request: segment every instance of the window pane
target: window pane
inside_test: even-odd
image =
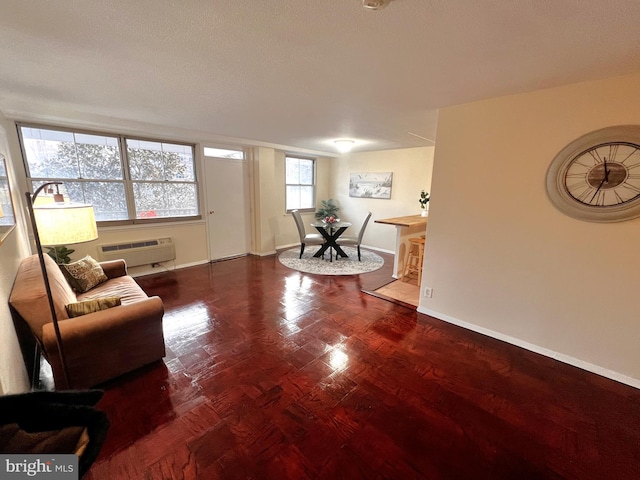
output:
[[[127,144],[132,180],[153,180],[157,181],[168,180],[195,181],[193,150],[192,146],[135,140],[128,140]]]
[[[306,185],[313,185],[313,176],[314,164],[312,160],[300,160],[300,179],[299,183]]]
[[[210,157],[225,158],[241,160],[244,159],[244,152],[240,150],[233,150],[223,149],[208,147],[204,147],[203,150],[205,156]]]
[[[195,180],[194,169],[194,164],[191,147],[179,146],[179,147],[188,149],[186,152],[164,151],[163,156],[165,176],[165,180],[176,180],[191,181]]]
[[[198,214],[197,193],[195,184],[174,183],[176,184],[166,184],[165,187],[167,192],[168,200],[169,212],[171,216],[192,216]]]
[[[136,218],[146,218],[180,216],[192,216],[198,214],[196,189],[195,184],[172,184],[156,183],[136,182],[134,185],[134,193],[136,208]]]
[[[300,201],[299,208],[304,209],[314,208],[313,193],[313,187],[309,186],[301,186],[300,189]]]
[[[0,205],[3,216],[0,216],[0,225],[11,225],[15,224],[15,220],[13,216],[13,209],[10,197],[9,184],[4,171],[4,163],[0,158]]]
[[[78,166],[73,133],[33,128],[21,127],[26,159],[31,177],[52,178],[76,178],[80,177]]]
[[[65,201],[78,203],[91,204],[94,208],[95,217],[97,221],[121,220],[128,220],[128,215],[125,197],[124,182],[65,182],[58,187],[60,193],[63,194]],[[38,196],[36,200],[36,204],[48,203],[53,201],[53,197],[43,191]],[[32,187],[34,191],[41,185],[47,182],[42,181],[38,182],[32,182]]]
[[[124,182],[84,182],[84,194],[85,202],[93,205],[96,218],[97,221],[122,220],[128,219],[128,214],[126,200]]]
[[[286,210],[298,209],[300,204],[300,187],[296,186],[286,186]]]
[[[290,158],[286,158],[286,184],[299,184],[300,174],[300,165],[298,159]]]
[[[134,197],[136,208],[136,218],[150,218],[163,216],[167,210],[167,206],[165,199],[164,191],[161,184],[157,183],[136,183],[133,185],[134,189]]]
[[[299,209],[308,209],[314,207],[313,196],[313,187],[299,186],[286,186],[286,210]]]
[[[117,139],[112,137],[99,136],[83,134],[76,134],[76,150],[78,161],[80,168],[81,177],[87,179],[122,179],[123,177]]]
[[[131,178],[134,180],[152,180],[161,181],[165,179],[161,148],[161,144],[156,142],[147,142],[135,140],[127,140],[127,152],[129,160]]]

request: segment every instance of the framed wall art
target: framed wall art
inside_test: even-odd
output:
[[[392,186],[393,172],[368,172],[366,173],[350,173],[349,188],[349,196],[359,198],[390,199]]]

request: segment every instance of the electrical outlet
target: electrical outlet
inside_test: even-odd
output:
[[[425,287],[424,290],[424,296],[430,298],[432,298],[433,290],[431,287]]]

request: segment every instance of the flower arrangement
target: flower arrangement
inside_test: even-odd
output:
[[[338,205],[330,198],[327,200],[322,200],[319,207],[315,210],[315,218],[319,220],[324,220],[328,217],[332,216],[336,219],[339,209]]]
[[[422,190],[420,196],[419,201],[422,210],[425,210],[428,203],[430,199],[430,194],[424,190]]]

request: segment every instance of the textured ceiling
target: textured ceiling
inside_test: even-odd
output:
[[[200,134],[228,143],[273,144],[306,150],[336,153],[331,138],[348,137],[358,139],[356,150],[375,150],[430,145],[436,134],[437,108],[490,97],[640,71],[640,0],[394,0],[385,10],[367,11],[355,0],[0,0],[0,110],[12,118],[71,124],[112,125],[140,122]]]

